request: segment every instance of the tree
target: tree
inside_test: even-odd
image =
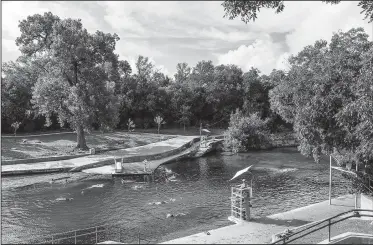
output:
[[[143,80],[150,81],[152,76],[154,72],[154,66],[147,56],[145,57],[140,55],[137,60],[135,65],[137,69],[137,77],[141,80]]]
[[[260,10],[262,8],[275,9],[276,14],[280,13],[285,9],[284,1],[280,0],[270,1],[252,1],[230,0],[226,0],[221,4],[224,8],[225,13],[224,17],[228,17],[230,20],[234,19],[239,16],[243,22],[247,23],[251,21],[255,21],[257,18],[257,14]],[[363,9],[361,13],[366,14],[364,19],[368,19],[371,23],[373,20],[373,1],[363,0],[365,1],[360,1],[358,5]],[[337,4],[342,1],[321,1],[323,2],[333,4]]]
[[[159,115],[155,117],[154,120],[154,121],[157,125],[158,135],[160,130],[161,125],[166,123],[160,115]]]
[[[293,123],[295,132],[300,142],[299,148],[302,154],[313,157],[318,163],[321,153],[330,154],[336,150],[340,152],[346,151],[355,154],[360,142],[358,135],[349,130],[346,122],[342,123],[338,117],[346,107],[358,98],[353,89],[357,79],[361,78],[362,59],[361,55],[367,52],[372,45],[362,28],[356,28],[344,33],[340,32],[334,34],[328,47],[326,40],[317,41],[313,46],[307,46],[296,56],[291,57],[289,61],[292,67],[288,73],[276,87],[270,92],[271,108],[288,122]],[[350,121],[354,125],[354,120]]]
[[[352,91],[356,99],[347,104],[336,116],[337,119],[340,125],[347,129],[349,135],[354,135],[359,142],[355,149],[356,155],[354,156],[356,163],[361,163],[365,165],[370,165],[373,169],[373,78],[373,44],[369,51],[361,54],[361,63],[360,76],[356,79],[356,83],[352,85]]]
[[[189,124],[190,122],[190,118],[192,114],[190,110],[192,108],[189,106],[183,105],[181,108],[179,122],[183,124],[184,131],[185,133],[185,126]]]
[[[212,105],[213,111],[213,120],[221,125],[227,125],[229,121],[229,117],[231,113],[235,111],[236,108],[242,108],[243,86],[243,79],[242,75],[243,73],[241,69],[235,65],[220,65],[215,67],[214,74],[214,78],[212,83],[207,86],[207,96],[206,100],[208,104]]]
[[[128,76],[132,73],[132,69],[129,63],[127,62],[129,61],[124,60],[124,61],[122,60],[118,62],[119,72],[121,76]]]
[[[118,65],[118,57],[114,52],[116,42],[120,39],[117,35],[108,34],[98,31],[91,35],[82,25],[81,20],[66,19],[61,20],[50,12],[43,15],[32,15],[20,23],[21,35],[16,42],[22,52],[37,62],[37,58],[45,61],[41,67],[44,72],[39,78],[32,90],[32,102],[36,111],[41,115],[45,115],[48,123],[53,112],[58,116],[58,120],[61,125],[68,123],[77,133],[77,148],[87,149],[84,133],[85,130],[90,130],[93,122],[98,122],[102,128],[112,128],[117,124],[118,114],[118,108],[115,86],[119,78]]]
[[[198,86],[207,86],[213,82],[214,78],[214,66],[211,60],[207,61],[203,60],[203,61],[198,62],[194,68],[193,69],[192,73],[190,74],[191,80],[192,83],[197,85]]]
[[[16,137],[16,133],[18,129],[21,124],[21,122],[17,122],[19,121],[12,123],[11,125],[14,130],[14,134]]]
[[[235,153],[252,149],[260,149],[265,148],[270,146],[269,139],[269,132],[266,125],[268,120],[262,120],[258,114],[252,114],[248,116],[244,116],[242,112],[237,108],[236,112],[231,114],[230,119],[229,126],[225,133],[224,147],[229,150]]]
[[[177,83],[181,83],[185,82],[188,78],[191,72],[191,68],[187,66],[189,65],[188,64],[184,62],[185,63],[178,63],[176,67],[177,70],[175,76],[175,82]]]
[[[134,130],[135,126],[134,121],[133,123],[132,119],[129,118],[127,123],[128,131],[129,132]]]
[[[33,108],[30,102],[32,95],[30,88],[34,85],[38,78],[37,71],[33,65],[28,62],[23,62],[22,59],[18,59],[16,62],[10,61],[2,64],[2,71],[5,76],[2,80],[2,111],[3,119],[7,118],[10,122],[19,121],[24,121],[27,116],[27,112]]]

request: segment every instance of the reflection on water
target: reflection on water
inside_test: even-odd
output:
[[[99,179],[87,178],[83,181],[50,183],[50,175],[2,178],[2,243],[15,243],[18,239],[28,239],[35,236],[83,228],[98,224],[110,224],[120,222],[122,227],[127,229],[126,235],[137,234],[138,228],[150,239],[155,239],[159,242],[229,224],[227,218],[230,214],[230,185],[241,181],[236,179],[233,183],[227,181],[239,170],[253,164],[253,215],[257,217],[274,214],[328,199],[328,161],[324,158],[319,165],[302,156],[294,149],[279,149],[271,151],[264,151],[228,156],[217,154],[198,159],[185,160],[167,165],[168,172],[175,173],[174,181],[151,183],[141,183],[116,179]],[[345,194],[352,186],[347,180],[341,179],[339,173],[334,173],[334,179],[338,182],[333,189],[335,196]],[[67,174],[55,174],[62,178]],[[250,180],[251,176],[246,174],[245,178]]]

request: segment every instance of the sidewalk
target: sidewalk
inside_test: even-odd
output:
[[[243,222],[239,224],[232,225],[209,231],[210,235],[208,235],[204,232],[189,236],[180,238],[162,243],[163,244],[220,244],[224,243],[255,244],[271,243],[272,235],[282,232],[286,229],[291,229],[315,221],[324,219],[345,211],[350,210],[354,208],[354,195],[346,195],[332,200],[332,205],[329,205],[329,200],[289,211],[253,220],[249,222]],[[359,229],[364,233],[373,233],[373,226],[366,221],[362,220],[354,220],[351,222],[359,223]],[[315,237],[314,239],[321,241],[325,239],[325,237]],[[307,241],[310,242],[316,242],[314,241]]]
[[[180,159],[184,157],[190,156],[194,155],[197,150],[196,148],[199,144],[199,142],[193,145],[185,150],[177,154],[162,158],[162,159],[155,160],[151,160],[146,162],[146,168],[149,172],[153,171],[163,164]],[[122,174],[140,174],[147,173],[144,171],[145,167],[145,163],[143,162],[130,162],[132,163],[127,163],[123,164],[123,169]],[[115,170],[114,164],[110,164],[112,165],[109,165],[93,168],[83,170],[81,171],[87,173],[102,174],[112,174],[116,171]]]
[[[113,158],[124,158],[127,162],[131,161],[135,162],[138,159],[149,157],[153,157],[162,154],[166,154],[181,148],[199,137],[193,136],[179,136],[174,138],[142,146],[112,151],[105,154],[93,155],[71,159],[58,161],[52,161],[29,164],[18,164],[1,166],[1,171],[2,175],[12,175],[23,174],[42,173],[68,171],[72,169],[76,169],[83,168],[87,166],[98,164],[109,164],[114,163]]]

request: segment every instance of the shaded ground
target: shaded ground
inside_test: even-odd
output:
[[[30,136],[26,135],[19,137],[2,137],[1,142],[1,159],[5,160],[26,159],[52,156],[73,155],[79,155],[88,153],[88,151],[75,150],[76,142],[76,133],[62,133],[60,134],[45,134],[36,136],[34,135]],[[136,147],[172,138],[174,136],[152,134],[132,133],[120,132],[106,133],[102,134],[99,132],[94,132],[90,134],[86,134],[86,140],[88,147],[93,147],[97,149],[124,148]]]

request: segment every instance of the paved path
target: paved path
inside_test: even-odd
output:
[[[55,161],[43,162],[28,164],[19,164],[7,165],[1,166],[2,175],[11,174],[23,174],[39,172],[65,171],[73,168],[80,167],[91,164],[94,164],[106,161],[113,160],[114,157],[118,158],[125,157],[131,157],[151,155],[165,153],[177,149],[190,142],[199,137],[195,136],[180,136],[166,140],[142,146],[114,151],[103,154],[97,155],[93,155],[77,158],[65,160]]]
[[[256,244],[270,243],[273,235],[282,232],[286,229],[290,229],[315,221],[327,218],[339,213],[350,210],[354,208],[354,195],[348,195],[331,200],[333,205],[329,205],[329,200],[304,207],[258,219],[248,222],[232,225],[209,231],[210,235],[208,235],[204,232],[189,236],[165,242],[162,244],[209,244],[236,243],[245,244],[258,243]],[[369,228],[369,224],[365,226],[367,230],[373,232],[373,224]],[[320,242],[326,238],[324,237],[318,237],[319,241]],[[360,222],[367,222],[360,220],[354,220]]]
[[[146,162],[146,166],[149,173],[153,171],[161,165],[169,162],[174,161],[183,157],[190,156],[197,151],[196,147],[200,144],[198,143],[200,142],[196,143],[191,147],[177,154],[157,160],[153,160],[149,161]],[[124,163],[123,165],[123,169],[122,174],[143,174],[148,172],[144,171],[145,167],[145,163],[142,161],[143,162],[138,162]],[[108,165],[100,167],[82,170],[82,172],[88,173],[101,174],[111,174],[115,172],[114,164],[110,165]]]

